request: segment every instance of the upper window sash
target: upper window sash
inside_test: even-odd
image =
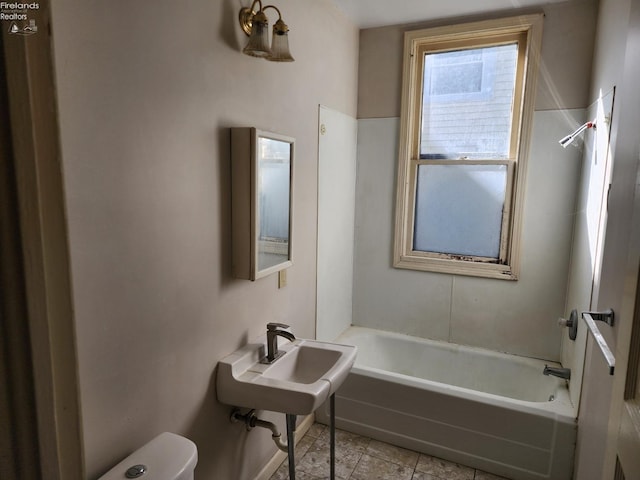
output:
[[[499,35],[492,35],[488,38],[474,40],[470,39],[426,42],[424,41],[416,42],[415,53],[411,56],[416,65],[413,72],[413,83],[416,87],[415,92],[412,96],[413,109],[412,114],[417,125],[412,133],[412,160],[420,160],[420,146],[422,127],[422,115],[424,83],[423,73],[426,55],[436,53],[510,44],[518,44],[518,50],[513,105],[511,119],[511,133],[508,159],[516,160],[517,155],[520,121],[522,113],[523,87],[525,68],[527,40],[527,32],[521,32],[515,33],[511,32]]]

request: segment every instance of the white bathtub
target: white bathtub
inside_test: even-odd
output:
[[[576,437],[576,412],[570,400],[565,381],[541,374],[545,364],[559,366],[555,363],[358,327],[351,327],[335,341],[358,346],[358,354],[353,370],[336,395],[336,423],[339,428],[517,480],[571,480],[574,450]],[[328,423],[328,405],[323,405],[315,415],[319,422]]]

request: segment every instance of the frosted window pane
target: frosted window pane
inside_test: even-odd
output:
[[[510,149],[511,124],[518,51],[517,44],[513,44],[447,52],[424,54],[424,88],[422,102],[422,126],[420,148],[420,156],[424,159],[499,159],[508,158]]]
[[[507,167],[503,165],[419,165],[418,172],[414,234],[414,250],[459,255],[464,255],[499,258],[502,215],[505,199],[507,176]]]

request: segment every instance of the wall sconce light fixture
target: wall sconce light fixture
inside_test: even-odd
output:
[[[267,59],[267,60],[279,62],[292,62],[294,59],[289,51],[288,36],[289,29],[282,19],[281,13],[278,8],[272,5],[263,6],[261,0],[254,0],[251,7],[244,7],[240,10],[239,17],[240,24],[243,30],[249,37],[248,43],[242,52],[248,55]],[[275,9],[279,17],[274,25],[271,46],[269,45],[268,36],[268,19],[264,11],[270,8]],[[254,7],[257,3],[259,7],[258,12],[254,11]]]
[[[585,123],[572,133],[559,140],[560,145],[565,148],[573,142],[581,133],[590,128],[596,129],[596,124],[595,119],[594,121]]]

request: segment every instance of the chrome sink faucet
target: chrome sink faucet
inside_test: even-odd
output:
[[[567,368],[563,368],[549,367],[546,364],[542,374],[546,375],[550,375],[558,377],[564,379],[569,380],[571,377],[571,369]]]
[[[278,323],[267,323],[267,355],[264,363],[272,363],[284,353],[278,353],[278,342],[277,337],[281,336],[293,342],[296,339],[294,335],[286,329],[290,328],[289,325]]]

